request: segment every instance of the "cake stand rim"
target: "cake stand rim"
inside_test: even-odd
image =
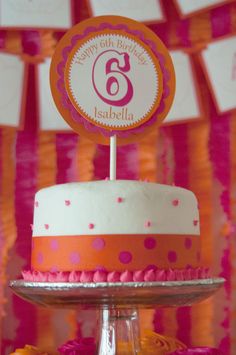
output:
[[[147,281],[139,282],[92,282],[88,283],[72,282],[46,282],[26,281],[22,279],[10,280],[9,285],[10,288],[20,287],[31,288],[44,288],[48,289],[52,288],[65,289],[79,289],[92,288],[90,289],[99,288],[108,289],[117,287],[128,288],[161,287],[159,288],[180,287],[202,286],[217,285],[224,284],[226,278],[220,277],[213,277],[211,278],[201,279],[178,281],[155,281],[145,282]]]
[[[63,283],[35,282],[20,280],[11,280],[9,286],[15,294],[26,301],[42,306],[62,308],[76,308],[85,306],[90,308],[105,309],[117,307],[118,308],[153,308],[161,306],[183,306],[190,305],[203,300],[213,295],[225,282],[225,278],[209,278],[205,279],[182,281],[145,282],[109,283]]]

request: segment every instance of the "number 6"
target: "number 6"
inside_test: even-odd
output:
[[[110,105],[119,106],[123,106],[129,103],[133,96],[133,87],[131,82],[127,75],[123,74],[130,71],[130,67],[129,56],[127,53],[120,53],[114,50],[108,50],[101,53],[96,59],[93,66],[92,73],[92,79],[94,90],[101,100]],[[103,78],[101,78],[101,74],[105,74],[107,80],[104,82]],[[121,61],[124,61],[122,66]]]

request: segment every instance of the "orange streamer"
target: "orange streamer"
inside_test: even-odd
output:
[[[139,173],[138,175],[141,180],[145,180],[146,179],[153,182],[157,181],[157,147],[158,143],[159,131],[155,130],[147,135],[147,136],[138,143],[137,148],[138,152],[139,168]],[[141,334],[143,334],[146,329],[152,327],[153,311],[149,311],[146,315],[146,310],[140,310],[140,320],[141,318],[140,327]]]
[[[6,51],[13,54],[20,54],[22,53],[21,36],[19,32],[17,31],[8,31],[6,32],[5,49]]]
[[[207,43],[211,41],[211,25],[210,16],[209,12],[205,12],[191,18],[189,32],[191,41],[193,46],[197,47],[206,45]]]
[[[56,171],[57,169],[56,164],[56,160],[55,137],[55,133],[40,132],[38,138],[39,142],[38,147],[38,170],[37,189],[41,189],[41,188],[53,185],[56,183]]]
[[[56,45],[56,41],[53,35],[53,31],[50,31],[44,30],[40,32],[41,44],[41,54],[45,57],[50,57],[53,55]]]
[[[231,194],[230,192],[231,199],[232,227],[233,228],[231,232],[232,233],[230,250],[231,256],[231,260],[236,260],[236,239],[235,237],[236,233],[235,229],[236,223],[236,193],[235,195],[236,189],[236,139],[235,141],[236,133],[236,113],[233,113],[231,117],[231,123],[230,121],[231,127],[231,135],[230,139],[231,147]],[[236,306],[235,302],[231,302],[231,323],[230,327],[231,331],[231,348],[236,350],[236,335],[234,330],[236,329]],[[235,295],[236,293],[236,265],[233,261],[231,265],[232,266],[231,283],[232,290],[232,294]],[[236,15],[236,10],[234,14]],[[236,16],[235,18],[236,21]]]
[[[211,200],[212,192],[212,173],[208,153],[209,127],[209,95],[206,82],[203,80],[199,80],[199,90],[202,94],[202,97],[205,114],[204,121],[197,123],[188,125],[189,155],[189,187],[196,195],[198,199],[200,208],[201,234],[201,245],[202,265],[207,266],[212,265],[213,259],[212,252],[213,234],[212,236],[211,218],[212,204]],[[191,336],[193,345],[214,345],[214,341],[212,333],[213,303],[211,299],[192,307],[192,323]],[[205,12],[191,18],[189,31],[192,47],[198,48],[205,45],[211,40],[211,29],[210,12]],[[198,76],[201,78],[202,74],[198,65],[197,61],[195,61]]]
[[[77,176],[79,181],[88,181],[93,180],[94,176],[94,172],[93,161],[96,151],[96,144],[92,141],[84,137],[80,136],[79,138],[77,152],[77,159],[76,157],[77,165]]]
[[[141,180],[148,180],[154,182],[156,182],[157,178],[157,148],[159,133],[159,131],[155,130],[149,134],[143,139],[139,142],[138,147],[139,172],[139,176]]]
[[[200,207],[201,235],[202,249],[201,248],[202,260],[202,264],[207,266],[212,265],[213,258],[212,257],[212,237],[211,220],[211,188],[212,182],[211,169],[208,157],[208,149],[207,145],[208,141],[208,133],[209,128],[207,122],[203,122],[196,125],[189,125],[189,132],[190,164],[190,188],[196,195],[199,201]],[[212,328],[213,308],[212,299],[195,306],[192,310],[192,341],[193,345],[206,344],[209,346],[213,345]]]
[[[200,207],[201,235],[201,241],[202,247],[201,251],[202,257],[202,263],[204,266],[208,266],[212,265],[213,258],[212,255],[212,241],[211,214],[211,207],[212,181],[211,168],[208,156],[208,143],[209,129],[208,122],[204,121],[193,125],[189,125],[189,154],[190,158],[189,165],[189,174],[190,188],[196,195],[198,199]],[[209,346],[213,345],[212,328],[213,306],[211,298],[210,300],[195,306],[192,309],[192,341],[193,345],[206,344]]]
[[[55,136],[55,133],[40,132],[38,136],[38,167],[37,186],[37,190],[49,186],[56,184],[56,173],[57,169],[56,164]],[[50,334],[53,327],[52,318],[55,311],[51,309],[37,309],[37,345],[44,349],[51,350],[55,345],[54,340],[52,336],[50,338]]]
[[[169,133],[169,128],[165,127],[162,131],[161,129],[158,141],[157,156],[157,166],[158,182],[166,184],[172,184],[174,179],[174,157],[173,142]],[[178,324],[176,316],[176,308],[164,308],[162,314],[162,325],[164,329],[164,334],[175,338],[178,330]]]

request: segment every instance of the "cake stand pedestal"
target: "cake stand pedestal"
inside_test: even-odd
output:
[[[13,292],[25,300],[40,306],[63,308],[75,308],[98,309],[100,313],[99,319],[100,329],[98,337],[97,354],[102,355],[129,354],[141,354],[139,331],[138,309],[161,307],[168,307],[189,306],[204,300],[215,293],[223,284],[225,280],[222,278],[211,278],[191,281],[142,282],[112,283],[63,283],[59,282],[55,283],[45,282],[29,282],[22,280],[16,280],[10,281],[10,286]]]

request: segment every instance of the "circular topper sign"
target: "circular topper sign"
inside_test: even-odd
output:
[[[144,25],[135,21],[120,16],[101,16],[84,21],[74,27],[66,33],[59,43],[52,59],[50,75],[52,94],[58,109],[62,116],[75,131],[88,137],[101,144],[109,144],[109,137],[115,135],[120,144],[133,142],[161,123],[169,111],[173,100],[175,88],[175,79],[172,61],[166,48],[158,37]]]

